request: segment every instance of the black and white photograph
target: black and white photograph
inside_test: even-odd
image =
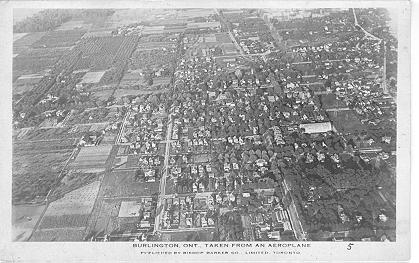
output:
[[[143,254],[140,248],[176,254],[176,249],[199,248],[206,257],[227,253],[248,257],[269,253],[269,259],[286,254],[269,248],[286,248],[295,255],[316,245],[331,244],[346,253],[363,246],[389,248],[401,242],[409,247],[410,139],[410,74],[406,52],[401,56],[401,38],[410,39],[409,31],[400,27],[410,20],[409,6],[394,1],[394,5],[372,6],[343,5],[336,7],[313,5],[265,7],[228,6],[196,7],[175,6],[127,7],[18,6],[12,8],[10,71],[11,138],[9,198],[11,223],[10,240],[14,245],[25,247],[40,244],[83,244],[87,246],[123,245],[137,255]],[[375,257],[367,253],[359,256]]]

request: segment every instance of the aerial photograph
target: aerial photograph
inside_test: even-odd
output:
[[[12,158],[12,241],[45,242],[73,241],[83,242],[260,241],[341,241],[396,242],[397,72],[398,47],[397,19],[390,9],[380,8],[250,9],[15,9],[13,25],[12,108],[13,115]]]

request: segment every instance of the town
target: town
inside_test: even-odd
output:
[[[73,9],[46,9],[14,24],[13,45],[13,240],[18,241],[75,241],[98,242],[127,241],[141,242],[156,241],[396,241],[397,38],[388,11],[380,8],[314,9]]]

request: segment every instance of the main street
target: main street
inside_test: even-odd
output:
[[[159,195],[157,205],[157,209],[154,227],[154,232],[156,232],[160,230],[160,225],[161,219],[163,212],[163,201],[165,196],[166,186],[166,182],[168,173],[169,163],[170,152],[171,140],[172,128],[173,126],[172,117],[170,113],[168,117],[168,122],[166,135],[165,142],[165,147],[164,166],[162,176],[160,179],[159,191]]]
[[[291,203],[287,209],[289,213],[291,221],[295,236],[299,241],[303,241],[307,240],[307,238],[299,217],[291,191],[285,179],[283,180],[282,186],[284,189],[285,194],[290,193],[291,201]]]
[[[246,55],[245,54],[242,48],[238,43],[233,35],[231,31],[231,29],[228,23],[225,19],[221,12],[217,9],[215,9],[215,10],[219,17],[222,23],[227,27],[229,36],[236,47],[239,51],[241,56],[242,55]]]

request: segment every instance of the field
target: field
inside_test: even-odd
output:
[[[34,206],[21,205],[17,206],[12,206],[12,241],[26,241],[29,237],[35,225],[42,213],[45,207],[45,205]]]
[[[105,197],[118,197],[122,196],[126,197],[143,196],[150,196],[158,192],[159,184],[158,182],[139,182],[134,180],[135,171],[133,170],[131,171],[116,171],[112,173],[109,181],[106,186],[103,186],[105,190]]]
[[[32,128],[21,128],[23,129],[15,130],[14,129],[15,134],[13,134],[13,138],[20,139],[21,139],[26,136],[26,134],[32,130],[34,129]]]
[[[87,147],[83,147],[80,151],[76,158],[70,165],[73,168],[82,171],[101,171],[105,169],[105,164],[109,154],[112,148],[112,145],[99,145],[101,146]]]
[[[122,201],[120,207],[119,214],[118,212],[118,217],[137,217],[139,216],[139,212],[142,206],[142,205],[141,201]]]
[[[93,208],[96,196],[99,190],[100,182],[96,180],[94,182],[77,189],[66,194],[62,198],[55,201],[50,204],[44,216],[57,216],[77,214],[89,214]]]
[[[13,41],[13,52],[14,54],[18,54],[23,51],[27,49],[34,43],[43,37],[46,33],[47,32],[36,32],[34,33],[29,33],[24,36]]]
[[[72,20],[64,23],[59,27],[55,30],[74,30],[78,29],[79,30],[81,29],[86,30],[90,29],[92,25],[84,21],[76,20]]]
[[[45,242],[52,241],[82,241],[84,233],[84,228],[65,228],[63,229],[56,229],[40,230],[36,231],[30,240],[31,241]]]
[[[44,216],[42,220],[42,222],[39,227],[40,230],[45,229],[66,228],[77,228],[86,226],[89,216],[89,214],[72,214],[72,215],[50,216]]]
[[[171,82],[169,78],[161,78],[157,79],[156,77],[155,82],[152,86],[147,87],[143,87],[140,89],[130,89],[126,88],[122,89],[116,89],[114,95],[116,99],[122,98],[128,96],[134,96],[150,94],[157,94],[162,93],[167,91],[167,89],[166,85]]]
[[[64,172],[64,175],[62,179],[56,189],[52,192],[51,197],[52,198],[57,198],[61,197],[65,194],[77,189],[85,185],[89,184],[98,179],[98,177],[102,174],[92,173],[86,173],[75,170],[69,170]]]
[[[96,181],[80,188],[64,195],[64,197],[51,203],[47,209],[44,216],[41,220],[39,228],[36,231],[30,241],[49,241],[53,240],[58,241],[80,241],[83,239],[84,229],[87,225],[88,220],[99,190],[100,182]]]
[[[96,232],[101,232],[110,233],[131,231],[135,231],[137,227],[136,226],[139,221],[139,212],[138,214],[139,207],[138,203],[142,201],[142,197],[130,197],[132,198],[127,198],[109,199],[103,200],[100,211],[95,223],[93,231]]]
[[[12,89],[13,95],[17,94],[21,94],[26,92],[32,90],[36,84],[40,81],[43,76],[39,74],[31,74],[27,75],[23,75],[17,78],[17,80],[13,83],[13,87]]]
[[[333,126],[340,132],[345,133],[351,133],[357,130],[360,131],[364,129],[365,127],[360,121],[358,117],[356,115],[354,111],[350,110],[345,110],[347,111],[331,112],[327,113],[332,121]]]
[[[74,45],[76,41],[77,41],[83,36],[86,31],[82,30],[64,30],[60,31],[52,31],[48,32],[32,45],[34,47],[68,47]]]
[[[228,34],[226,33],[217,33],[215,34],[216,42],[223,43],[232,43],[232,41]]]
[[[82,38],[84,39],[85,38],[103,37],[107,37],[111,36],[112,32],[111,30],[103,29],[105,30],[100,30],[90,31],[85,33]]]
[[[13,68],[14,76],[19,76],[43,72],[53,67],[53,66],[61,57],[65,53],[66,49],[64,48],[43,48],[41,49],[30,49],[22,51],[19,55],[13,58]],[[25,77],[31,77],[30,75]]]
[[[123,87],[126,86],[143,85],[144,81],[144,78],[142,74],[142,70],[127,70],[124,75],[119,85]]]
[[[101,101],[107,101],[109,98],[114,92],[114,90],[112,89],[107,89],[109,90],[94,91],[93,94],[94,97],[99,99]]]
[[[80,131],[76,128],[78,127],[72,128],[68,127],[64,127],[62,128],[58,128],[36,129],[31,129],[26,132],[23,134],[19,134],[19,139],[28,140],[60,140],[73,139],[77,138],[79,139],[84,131]],[[89,126],[88,125],[87,130],[91,127]]]
[[[175,49],[167,49],[163,47],[157,49],[147,50],[143,50],[140,48],[134,51],[131,57],[130,69],[142,69],[146,68],[157,69],[164,67],[168,67],[173,60],[175,56]]]
[[[72,150],[65,150],[61,152],[33,153],[25,151],[15,152],[13,154],[13,176],[12,199],[14,204],[38,202],[44,201],[45,197],[56,179],[58,174],[64,166],[65,162],[70,156]]]
[[[121,202],[121,200],[103,200],[102,202],[100,211],[95,223],[93,230],[95,232],[99,232],[103,231],[107,233],[109,233],[113,231],[114,230],[119,228],[118,223],[118,215]]]
[[[115,89],[114,97],[117,99],[122,98],[128,96],[134,96],[151,93],[153,92],[148,92],[143,90],[135,89],[117,89],[116,91]]]
[[[89,83],[98,83],[105,73],[105,71],[100,71],[96,72],[89,72],[84,75],[80,83],[84,83],[82,84]]]
[[[85,110],[82,112],[77,112],[70,117],[67,123],[68,125],[83,124],[99,123],[112,122],[117,121],[119,117],[119,113],[115,109],[103,108],[98,108],[90,110]]]
[[[20,39],[29,33],[13,33],[13,42],[14,42]]]

